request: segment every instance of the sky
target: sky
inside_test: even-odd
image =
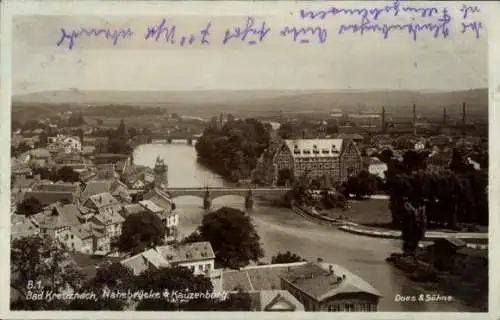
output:
[[[428,34],[420,34],[417,41],[413,41],[408,33],[394,33],[385,41],[380,34],[366,34],[362,36],[350,34],[337,35],[339,25],[357,23],[360,19],[356,17],[334,17],[321,21],[308,22],[299,20],[297,12],[301,8],[315,9],[310,5],[286,4],[267,10],[256,7],[263,4],[245,4],[245,8],[229,9],[214,4],[190,16],[186,10],[161,10],[171,14],[162,16],[119,16],[103,15],[99,17],[77,15],[55,16],[18,16],[13,19],[12,60],[12,95],[20,95],[43,91],[68,90],[169,91],[218,90],[462,90],[487,87],[487,30],[483,30],[478,40],[473,33],[460,34],[461,22],[483,21],[483,14],[477,13],[464,20],[459,17],[458,4],[433,2],[434,6],[446,6],[452,15],[451,34],[447,39],[434,39]],[[146,27],[158,24],[166,16],[170,25],[175,24],[177,36],[196,34],[210,22],[211,26],[210,45],[195,45],[188,47],[144,40]],[[67,31],[84,28],[132,28],[134,37],[120,41],[116,47],[103,38],[79,38],[72,50],[55,44],[61,37],[60,27]],[[251,47],[239,40],[221,45],[226,29],[245,25],[248,15],[252,15],[259,27],[265,19],[270,32],[263,42]],[[278,32],[284,27],[322,27],[328,31],[327,43],[300,44],[292,42],[292,36],[282,38]],[[424,23],[435,22],[437,18],[419,18],[406,12],[397,17],[384,15],[377,22],[390,24],[416,22]],[[354,1],[342,6],[353,6]],[[341,3],[335,2],[335,6],[341,7]]]

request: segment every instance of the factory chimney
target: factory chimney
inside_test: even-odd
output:
[[[416,121],[416,104],[413,104],[413,118],[412,116],[413,120],[412,122],[413,126],[413,134],[415,135],[417,134]]]
[[[382,107],[381,119],[382,133],[385,133],[386,129],[386,125],[385,112],[385,107]]]
[[[465,138],[466,132],[466,104],[467,103],[463,102],[462,107],[462,134]]]

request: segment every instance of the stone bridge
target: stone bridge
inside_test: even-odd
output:
[[[283,195],[292,188],[242,188],[244,187],[236,188],[199,188],[168,188],[168,193],[172,199],[181,196],[195,196],[203,199],[204,209],[209,210],[211,206],[212,200],[222,196],[231,195],[241,196],[245,198],[245,207],[249,209],[253,207],[253,195]]]

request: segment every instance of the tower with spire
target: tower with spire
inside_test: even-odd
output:
[[[155,188],[164,189],[168,188],[168,166],[165,164],[163,159],[158,156],[157,156],[154,168],[154,184]]]

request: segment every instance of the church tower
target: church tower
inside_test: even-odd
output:
[[[155,188],[164,189],[168,188],[168,167],[164,162],[164,160],[158,156],[155,163],[154,170],[154,184]]]

